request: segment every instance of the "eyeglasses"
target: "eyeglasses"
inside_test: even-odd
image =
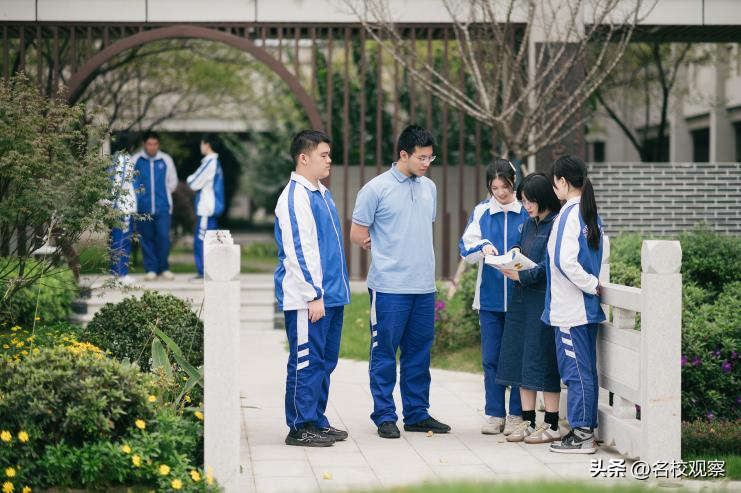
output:
[[[431,163],[436,159],[436,155],[426,155],[418,156],[412,155],[412,157],[416,157],[421,163],[425,163],[427,162]]]
[[[524,197],[523,197],[521,202],[523,206],[527,207],[531,205],[537,205],[537,202],[533,202],[528,200]]]

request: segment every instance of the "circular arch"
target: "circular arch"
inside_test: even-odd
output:
[[[69,101],[76,101],[94,78],[96,69],[115,56],[127,50],[146,43],[157,40],[177,38],[195,38],[221,42],[250,54],[263,63],[287,84],[308,116],[311,127],[322,131],[323,127],[319,111],[314,101],[306,91],[295,76],[288,71],[283,65],[266,50],[254,44],[251,40],[213,29],[198,26],[186,25],[178,25],[149,30],[140,32],[116,42],[96,54],[92,57],[70,77],[67,89]]]

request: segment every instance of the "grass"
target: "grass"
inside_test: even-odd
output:
[[[685,455],[683,459],[685,462],[701,460],[708,461],[724,461],[725,478],[732,480],[741,480],[741,456],[737,455],[727,455],[719,454],[706,453],[702,454]],[[695,479],[717,479],[715,478],[692,478]]]
[[[528,483],[458,483],[436,484],[426,484],[418,486],[400,487],[389,490],[399,493],[541,493],[545,492],[552,493],[602,493],[606,492],[625,493],[645,493],[647,487],[643,484],[609,487],[603,484],[595,483],[551,482],[530,482]]]
[[[341,342],[340,357],[358,360],[367,360],[369,355],[370,333],[369,326],[370,304],[369,294],[364,293],[353,293],[351,297],[351,304],[345,307],[343,330]],[[481,373],[481,354],[479,345],[442,353],[433,351],[431,359],[431,366],[437,368]]]

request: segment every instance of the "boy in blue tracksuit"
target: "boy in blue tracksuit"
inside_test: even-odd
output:
[[[475,207],[459,244],[460,254],[467,263],[478,263],[478,274],[473,309],[479,311],[485,391],[485,422],[481,430],[484,434],[510,434],[522,420],[522,412],[519,387],[511,387],[508,416],[505,407],[506,386],[495,383],[500,352],[508,349],[501,346],[508,303],[512,296],[513,282],[504,276],[501,271],[484,263],[485,254],[503,254],[519,244],[523,225],[528,219],[528,213],[516,199],[514,192],[515,172],[513,165],[507,160],[499,159],[487,167],[487,189],[491,197]]]
[[[430,350],[434,340],[435,264],[433,245],[433,224],[436,212],[436,188],[434,182],[424,176],[435,157],[433,153],[434,140],[431,134],[419,126],[411,125],[400,134],[397,147],[400,159],[388,170],[365,184],[358,194],[353,215],[350,235],[352,242],[371,252],[372,259],[367,281],[371,303],[370,322],[371,339],[369,359],[370,390],[375,404],[371,417],[381,438],[395,439],[400,437],[393,394],[397,378],[397,350],[401,349],[400,362],[400,380],[405,432],[448,433],[451,427],[432,418],[429,413],[430,365]]]
[[[285,442],[289,446],[325,447],[347,438],[347,432],[331,426],[325,414],[329,394],[330,376],[338,362],[344,307],[350,300],[349,283],[341,232],[340,219],[330,192],[320,181],[330,175],[330,139],[324,132],[305,130],[295,136],[291,146],[291,153],[296,164],[296,170],[280,196],[276,208],[275,234],[279,260],[275,273],[275,287],[277,300],[284,313],[289,346],[285,400],[285,414],[289,432]]]
[[[216,218],[222,214],[224,209],[224,184],[223,173],[219,159],[218,154],[214,152],[215,139],[211,134],[202,135],[200,146],[202,155],[204,156],[198,169],[185,180],[192,191],[196,191],[195,206],[197,219],[194,237],[194,256],[198,277],[202,278],[204,274],[203,251],[203,242],[207,230],[218,230]]]
[[[128,275],[129,267],[129,257],[131,249],[131,241],[133,234],[133,217],[137,212],[137,197],[133,182],[134,178],[133,165],[129,156],[125,153],[119,153],[114,159],[114,164],[111,168],[111,173],[114,186],[114,198],[112,207],[122,214],[120,225],[111,229],[109,241],[110,247],[110,271],[124,285],[131,285],[134,281],[132,277]]]
[[[605,320],[605,315],[600,305],[599,284],[603,245],[601,220],[598,215],[593,189],[587,174],[587,166],[577,157],[565,156],[552,163],[552,173],[555,192],[559,199],[566,201],[554,222],[548,242],[547,287],[544,310],[541,321],[554,327],[559,372],[568,389],[567,406],[568,420],[572,430],[558,442],[551,443],[550,451],[560,453],[594,453],[596,449],[593,432],[597,425],[599,387],[596,360],[596,342],[599,323]]]
[[[174,162],[169,155],[159,150],[160,140],[156,132],[148,132],[143,139],[143,149],[132,158],[136,172],[137,208],[139,214],[149,215],[147,219],[138,222],[137,231],[140,236],[145,274],[145,280],[152,281],[159,275],[168,280],[175,278],[169,269],[170,229],[172,209],[172,194],[177,187],[178,179]]]

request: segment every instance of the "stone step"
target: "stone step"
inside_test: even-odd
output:
[[[272,329],[274,325],[274,316],[272,312],[269,314],[250,314],[240,313],[240,325],[244,328],[261,328]],[[74,313],[67,318],[71,323],[86,326],[94,317],[95,313],[86,313],[82,314]]]
[[[99,292],[93,292],[90,297],[78,298],[74,303],[94,307],[99,307],[109,303],[117,303],[126,298],[133,297],[139,297],[144,293],[141,291],[104,291]],[[273,291],[256,291],[242,290],[240,298],[240,302],[242,306],[255,306],[274,305],[275,299]],[[171,294],[180,299],[188,301],[194,306],[200,306],[203,300],[204,295],[202,291],[196,292],[169,292],[159,291],[159,293],[166,294]]]

